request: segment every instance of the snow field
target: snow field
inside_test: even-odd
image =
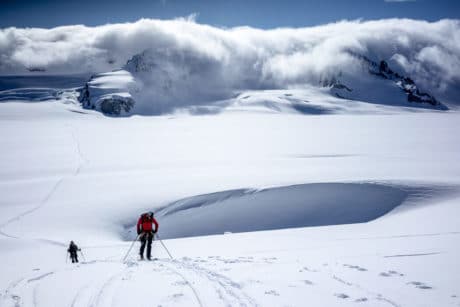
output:
[[[0,306],[306,306],[460,306],[458,265],[460,232],[459,211],[460,146],[455,135],[459,122],[458,113],[421,112],[396,114],[307,116],[279,114],[261,114],[235,111],[213,116],[176,115],[153,117],[107,118],[96,112],[81,109],[76,105],[49,101],[37,104],[9,102],[0,104],[0,258]],[[275,193],[271,199],[288,199],[290,189],[305,199],[316,200],[350,186],[329,206],[336,209],[341,202],[354,206],[353,197],[364,206],[363,193],[372,195],[374,187],[395,203],[394,209],[375,220],[361,219],[365,223],[223,234],[221,229],[208,236],[163,240],[175,259],[170,260],[158,241],[154,243],[153,254],[157,261],[137,262],[138,244],[133,248],[126,263],[121,262],[130,245],[126,236],[140,213],[179,203],[189,205],[202,195],[239,189],[259,192],[249,198],[235,197],[189,208],[191,215],[199,216],[205,211],[241,219],[246,208],[255,230],[272,210],[272,219],[289,211],[289,203],[268,203],[263,193]],[[161,220],[160,235],[178,229],[190,232],[205,223],[203,218],[186,225],[187,220]],[[65,262],[66,246],[71,239],[82,247],[86,261],[76,266]],[[380,197],[369,198],[374,206]],[[298,184],[308,188],[296,191]],[[229,209],[218,213],[218,206]],[[409,197],[398,198],[399,192]]]

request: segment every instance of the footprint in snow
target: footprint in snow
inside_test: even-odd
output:
[[[359,271],[362,271],[363,272],[368,270],[364,268],[357,265],[344,264],[343,266],[351,269],[355,269]]]
[[[383,277],[401,276],[404,276],[404,274],[398,272],[393,270],[392,270],[385,272],[381,272],[379,275]]]
[[[314,285],[314,283],[312,281],[308,280],[303,280],[303,283],[307,285]]]
[[[346,294],[344,293],[335,293],[334,296],[337,296],[335,297],[342,299],[346,299],[350,297]]]
[[[233,259],[232,261],[236,262],[237,263],[252,263],[253,261],[252,259],[245,257],[238,257],[238,259]]]
[[[238,258],[244,260],[252,260],[252,257],[239,256]]]
[[[188,285],[188,282],[184,281],[180,280],[182,281],[177,281],[171,284],[174,286],[184,286]]]
[[[280,295],[277,291],[273,290],[268,290],[270,291],[265,291],[266,296],[267,295],[271,295],[278,296]]]
[[[239,263],[242,261],[235,259],[225,259],[221,260],[226,264],[230,264]]]
[[[306,267],[304,267],[298,271],[301,272],[305,272],[303,271],[312,272],[318,272],[317,270],[311,269],[305,266]]]
[[[137,266],[140,264],[136,261],[127,261],[126,264],[128,267],[132,267]]]
[[[122,277],[122,281],[124,281],[131,280],[132,276],[132,271],[130,271],[129,273]]]
[[[251,279],[247,281],[250,283],[255,284],[261,284],[263,283],[259,280]]]
[[[335,275],[333,275],[332,278],[337,281],[348,286],[353,286],[353,284],[352,283],[345,280]]]
[[[427,285],[426,284],[422,282],[413,281],[406,284],[413,285],[416,287],[416,288],[425,290],[430,289],[432,289],[432,287]]]
[[[175,300],[179,299],[180,298],[184,297],[184,294],[182,293],[176,293],[170,296],[170,297]]]
[[[354,301],[359,303],[360,302],[365,302],[369,300],[365,297],[361,298],[359,298]]]
[[[20,307],[21,305],[21,297],[17,295],[12,295],[11,297],[14,301],[14,307]]]
[[[265,258],[261,258],[263,259],[265,263],[270,264],[274,263],[277,259],[276,257],[263,257]]]

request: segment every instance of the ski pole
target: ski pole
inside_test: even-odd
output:
[[[80,252],[84,261],[86,262],[85,256],[84,255],[82,251],[80,249]]]
[[[132,242],[132,243],[125,256],[123,259],[123,262],[125,262],[127,257],[128,257],[129,254],[136,241],[139,239],[140,235],[140,233]]]
[[[173,259],[172,255],[171,254],[163,242],[158,234],[159,233],[154,234],[157,236],[160,242],[168,254],[171,259]]]

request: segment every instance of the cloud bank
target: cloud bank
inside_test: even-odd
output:
[[[49,74],[66,73],[103,72],[123,67],[133,56],[148,50],[151,67],[155,68],[157,83],[164,87],[176,88],[176,95],[185,95],[190,91],[197,91],[210,96],[218,96],[236,89],[285,88],[308,84],[317,84],[323,76],[343,71],[359,74],[360,69],[356,59],[350,54],[362,54],[376,61],[387,60],[392,68],[412,77],[422,88],[447,97],[450,90],[456,90],[460,82],[460,20],[442,20],[434,23],[404,19],[389,19],[373,21],[344,21],[320,26],[304,28],[285,28],[266,30],[247,27],[241,27],[225,29],[196,23],[192,17],[172,20],[159,20],[143,19],[133,23],[115,24],[93,27],[79,25],[59,27],[50,29],[30,28],[8,28],[0,30],[0,74],[21,74],[39,71]]]

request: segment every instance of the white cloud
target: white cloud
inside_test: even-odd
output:
[[[244,27],[225,29],[196,23],[193,17],[173,20],[159,20],[143,19],[134,23],[112,24],[95,27],[77,25],[48,29],[26,28],[8,28],[0,30],[0,74],[21,73],[27,72],[27,68],[45,68],[48,73],[68,73],[108,71],[122,66],[134,55],[150,49],[157,69],[154,79],[163,90],[167,85],[174,95],[164,94],[172,99],[190,97],[190,91],[215,95],[227,93],[233,89],[276,88],[292,86],[305,83],[317,83],[321,76],[340,71],[356,71],[355,60],[350,56],[349,51],[365,55],[375,60],[390,60],[390,65],[415,79],[423,88],[436,91],[446,90],[460,84],[460,20],[442,20],[434,23],[405,19],[391,19],[372,21],[343,21],[326,25],[307,28],[285,28],[266,30]]]

